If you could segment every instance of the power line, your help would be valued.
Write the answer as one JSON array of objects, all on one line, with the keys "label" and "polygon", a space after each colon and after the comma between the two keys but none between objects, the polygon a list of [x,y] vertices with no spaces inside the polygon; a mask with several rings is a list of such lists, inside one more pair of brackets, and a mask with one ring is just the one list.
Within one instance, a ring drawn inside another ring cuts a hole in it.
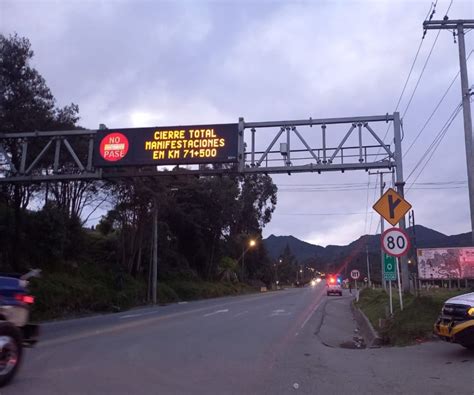
[{"label": "power line", "polygon": [[[433,51],[436,44],[439,36],[441,32],[441,30],[439,30],[437,34],[430,50],[424,64],[419,77],[417,81],[413,91],[408,102],[402,115],[402,119],[404,117],[408,110],[409,106],[410,106],[417,89],[422,78]],[[447,16],[448,13],[453,3],[453,0],[451,0],[451,1],[446,11],[445,15]],[[434,14],[434,9],[433,12],[430,17],[430,21],[431,20]]]},{"label": "power line", "polygon": [[[362,189],[350,190],[352,189],[339,191],[337,190],[334,191],[330,190],[317,190],[307,189],[293,190],[291,189],[279,191],[280,192],[304,193],[318,193],[323,192],[327,193],[344,192],[362,191],[366,191],[365,187],[364,189]],[[465,185],[444,186],[434,187],[410,187],[410,189],[415,190],[442,190],[461,189],[465,189],[468,187],[467,184]],[[373,190],[376,191],[376,189]]]},{"label": "power line", "polygon": [[407,189],[407,191],[411,189],[413,185],[422,173],[434,154],[450,127],[452,123],[460,112],[462,108],[462,104],[459,104],[455,109],[441,129],[438,133],[433,141],[418,162],[405,180],[409,180],[416,170],[427,156],[430,155],[429,157],[416,177],[413,183]]},{"label": "power line", "polygon": [[[403,155],[403,159],[406,156],[418,139],[429,123],[436,112],[447,95],[449,91],[454,84],[458,77],[460,73],[460,71],[459,70],[444,93],[432,112],[417,135]],[[471,50],[467,58],[468,59],[474,51],[474,50]]]},{"label": "power line", "polygon": [[368,219],[369,201],[369,197],[370,181],[370,174],[368,174],[367,192],[366,201],[366,211],[364,227],[364,234],[366,234],[367,225]]},{"label": "power line", "polygon": [[[373,200],[371,201],[375,202],[376,200],[377,189],[378,181],[378,177],[376,177],[376,181],[374,189],[374,193]],[[373,220],[373,212],[372,210],[370,217],[370,221],[369,232],[368,231],[369,235],[371,233],[371,229]]]},{"label": "power line", "polygon": [[421,164],[426,157],[437,143],[438,142],[440,137],[445,133],[445,129],[448,124],[450,124],[450,121],[454,119],[455,116],[459,111],[461,107],[461,104],[459,104],[450,115],[448,119],[435,137],[431,143],[412,170],[408,176],[405,181],[406,181],[411,178],[411,177],[416,170]]},{"label": "power line", "polygon": [[[276,184],[280,187],[307,187],[320,188],[327,189],[327,186],[335,186],[342,185],[345,189],[347,184],[349,186],[354,185],[355,187],[359,186],[366,186],[368,183],[362,183],[346,184],[290,184]],[[467,180],[449,180],[445,181],[419,182],[415,183],[418,185],[430,185],[459,184],[463,184],[467,183]],[[363,190],[367,190],[364,187]],[[338,189],[333,189],[336,190]]]},{"label": "power line", "polygon": [[[406,79],[401,93],[398,99],[394,112],[396,112],[398,109],[404,94],[412,73],[422,47],[426,33],[425,30],[421,39],[414,58],[411,65],[408,75]],[[435,10],[438,0],[434,3],[435,4],[431,3],[430,8],[425,18],[426,21],[429,15],[429,20],[431,20],[435,14]],[[389,123],[386,131],[382,141],[385,141],[390,129],[392,123]],[[376,160],[380,152],[381,148],[380,147],[375,158]]]},{"label": "power line", "polygon": [[[414,89],[411,95],[407,105],[403,111],[402,118],[404,117],[412,101],[420,82],[430,58],[437,41],[440,34],[440,31],[439,31],[433,43],[429,53],[423,67],[420,75],[417,81]],[[426,34],[426,30],[422,37],[414,59],[412,63],[411,67],[395,109],[394,111],[395,113],[398,109],[415,65],[423,43]],[[436,10],[437,1],[430,6],[430,10],[426,16],[430,15],[429,20],[432,20]],[[385,134],[382,140],[384,142],[386,138],[393,123],[389,123]],[[451,0],[450,4],[447,9],[446,14],[448,13],[452,5],[453,1]],[[380,147],[375,158],[376,160],[381,150]],[[425,16],[425,21],[427,19]]]},{"label": "power line", "polygon": [[367,213],[363,212],[354,212],[350,213],[281,213],[277,215],[297,216],[338,216],[357,215],[364,215]]}]

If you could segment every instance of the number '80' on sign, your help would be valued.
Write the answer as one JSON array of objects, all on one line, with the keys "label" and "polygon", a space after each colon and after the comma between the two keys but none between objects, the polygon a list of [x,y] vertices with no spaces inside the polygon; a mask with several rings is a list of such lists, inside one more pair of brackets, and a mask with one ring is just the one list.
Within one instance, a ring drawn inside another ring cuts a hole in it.
[{"label": "number '80' on sign", "polygon": [[399,228],[388,228],[382,235],[381,239],[382,249],[388,254],[392,256],[399,257],[405,255],[408,251],[410,247],[410,240],[408,234],[403,230]]}]

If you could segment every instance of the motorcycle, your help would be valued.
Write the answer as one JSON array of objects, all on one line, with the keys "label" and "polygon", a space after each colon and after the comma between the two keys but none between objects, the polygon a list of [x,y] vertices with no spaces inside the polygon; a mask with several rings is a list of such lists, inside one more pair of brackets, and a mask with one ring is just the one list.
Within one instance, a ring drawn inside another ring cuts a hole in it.
[{"label": "motorcycle", "polygon": [[24,347],[31,347],[35,345],[38,339],[39,331],[39,325],[29,324],[29,317],[31,308],[34,303],[34,297],[28,293],[28,285],[29,279],[40,275],[40,270],[35,269],[18,278],[9,276],[0,276],[0,387],[4,386],[10,382],[17,372],[22,360]]}]

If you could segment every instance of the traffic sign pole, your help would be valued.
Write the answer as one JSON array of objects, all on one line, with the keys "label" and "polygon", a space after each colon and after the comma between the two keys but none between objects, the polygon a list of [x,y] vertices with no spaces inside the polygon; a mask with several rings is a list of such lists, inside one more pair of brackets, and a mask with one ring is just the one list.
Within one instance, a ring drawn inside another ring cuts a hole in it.
[{"label": "traffic sign pole", "polygon": [[403,311],[403,301],[401,285],[400,277],[400,273],[399,268],[400,258],[398,258],[397,261],[396,265],[397,273],[397,279],[399,292],[400,306],[401,311]]},{"label": "traffic sign pole", "polygon": [[389,297],[390,311],[390,315],[393,315],[393,309],[392,292],[392,282],[393,281],[389,280]]}]

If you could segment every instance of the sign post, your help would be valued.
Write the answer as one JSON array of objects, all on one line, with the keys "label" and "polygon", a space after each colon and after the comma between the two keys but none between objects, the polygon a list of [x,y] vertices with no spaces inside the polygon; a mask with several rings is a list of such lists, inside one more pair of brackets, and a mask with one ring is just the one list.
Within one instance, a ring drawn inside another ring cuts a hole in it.
[{"label": "sign post", "polygon": [[403,311],[403,302],[401,284],[400,279],[400,275],[399,266],[400,260],[401,259],[397,258],[397,262],[396,266],[397,270],[397,277],[399,293],[400,305],[400,310]]},{"label": "sign post", "polygon": [[355,280],[355,286],[356,292],[358,288],[357,287],[357,279],[359,279],[360,275],[360,271],[355,269],[351,271],[351,278]]},{"label": "sign post", "polygon": [[[398,228],[389,228],[382,234],[381,239],[382,248],[390,257],[385,259],[384,266],[384,277],[390,280],[394,280],[393,276],[394,265],[396,268],[396,276],[398,283],[400,303],[400,309],[403,310],[403,300],[401,286],[399,267],[399,258],[407,253],[410,247],[410,239],[406,232]],[[390,285],[390,294],[391,292],[391,283]],[[397,258],[397,261],[394,259]]]},{"label": "sign post", "polygon": [[389,280],[389,300],[390,310],[390,314],[393,315],[393,308],[392,291],[392,282],[393,281]]}]

